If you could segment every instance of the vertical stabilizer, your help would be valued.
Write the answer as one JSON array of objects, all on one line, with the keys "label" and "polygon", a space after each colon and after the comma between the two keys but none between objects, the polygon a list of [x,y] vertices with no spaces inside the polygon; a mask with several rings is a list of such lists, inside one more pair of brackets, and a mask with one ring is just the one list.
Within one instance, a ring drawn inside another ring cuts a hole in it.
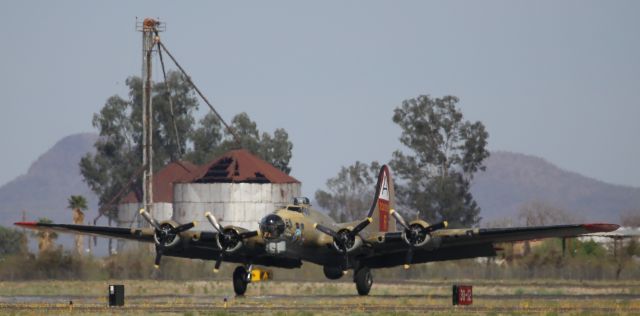
[{"label": "vertical stabilizer", "polygon": [[391,216],[390,211],[395,208],[395,194],[393,182],[389,169],[387,165],[383,165],[380,170],[377,183],[373,202],[368,214],[368,215],[372,220],[371,224],[366,229],[369,233],[378,232],[396,232],[396,222],[395,217]]}]

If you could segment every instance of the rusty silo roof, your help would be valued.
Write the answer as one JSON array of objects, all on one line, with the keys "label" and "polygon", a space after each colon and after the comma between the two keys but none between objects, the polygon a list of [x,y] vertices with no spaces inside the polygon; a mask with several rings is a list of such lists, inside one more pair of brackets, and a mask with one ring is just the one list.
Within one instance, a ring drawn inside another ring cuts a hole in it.
[{"label": "rusty silo roof", "polygon": [[[187,161],[176,161],[167,165],[154,174],[153,181],[153,201],[171,203],[173,202],[173,183],[184,182],[191,182],[198,174],[199,166]],[[142,197],[135,190],[128,193],[119,203],[141,203]]]},{"label": "rusty silo roof", "polygon": [[246,149],[230,150],[218,158],[202,166],[198,171],[197,177],[190,182],[201,183],[300,183],[298,180],[288,175],[267,162],[252,154]]}]

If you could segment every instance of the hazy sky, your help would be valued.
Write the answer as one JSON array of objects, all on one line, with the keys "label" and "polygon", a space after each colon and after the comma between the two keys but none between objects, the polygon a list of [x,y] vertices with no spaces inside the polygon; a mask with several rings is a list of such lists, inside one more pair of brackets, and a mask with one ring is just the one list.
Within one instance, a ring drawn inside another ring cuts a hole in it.
[{"label": "hazy sky", "polygon": [[392,110],[404,100],[422,94],[458,96],[466,119],[483,121],[490,134],[489,149],[520,152],[543,157],[561,167],[612,183],[640,186],[640,17],[640,1],[447,1],[437,2],[383,1],[199,2],[91,1],[1,1],[0,6],[0,94],[2,98],[0,121],[0,146],[3,150],[0,184],[22,174],[35,159],[65,135],[92,130],[91,119],[110,95],[126,93],[124,82],[128,76],[141,74],[141,34],[135,31],[135,17],[160,17],[168,25],[162,39],[226,119],[245,110],[263,131],[285,126],[294,144],[292,175],[302,181],[304,194],[310,195],[341,167],[357,161],[388,160],[392,151],[399,148],[399,129],[391,122]]}]

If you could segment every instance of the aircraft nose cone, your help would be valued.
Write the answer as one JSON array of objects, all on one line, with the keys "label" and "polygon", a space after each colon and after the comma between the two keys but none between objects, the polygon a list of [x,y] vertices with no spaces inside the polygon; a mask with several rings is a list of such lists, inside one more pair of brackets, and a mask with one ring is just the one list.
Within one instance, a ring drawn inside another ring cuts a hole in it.
[{"label": "aircraft nose cone", "polygon": [[274,214],[270,214],[263,218],[260,224],[260,229],[262,233],[264,238],[271,239],[277,238],[281,236],[285,230],[285,224],[283,220],[280,216]]}]

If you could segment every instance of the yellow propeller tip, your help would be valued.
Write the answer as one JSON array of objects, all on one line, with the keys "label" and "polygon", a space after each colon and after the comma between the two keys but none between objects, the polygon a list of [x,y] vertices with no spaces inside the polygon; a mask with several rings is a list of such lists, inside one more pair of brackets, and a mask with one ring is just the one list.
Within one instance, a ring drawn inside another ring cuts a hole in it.
[{"label": "yellow propeller tip", "polygon": [[367,220],[368,222],[372,222],[373,220],[373,218],[372,217],[368,217]]},{"label": "yellow propeller tip", "polygon": [[191,222],[193,223],[194,227],[197,226],[197,222],[195,221]]},{"label": "yellow propeller tip", "polygon": [[139,214],[143,214],[145,212],[144,208],[142,208],[139,210]]},{"label": "yellow propeller tip", "polygon": [[343,270],[343,275],[344,275],[348,274],[348,270]]},{"label": "yellow propeller tip", "polygon": [[405,263],[404,268],[406,270],[410,268],[410,265],[406,264]]},{"label": "yellow propeller tip", "polygon": [[448,226],[448,222],[446,221],[444,221],[444,227],[447,228]]},{"label": "yellow propeller tip", "polygon": [[214,268],[213,271],[214,273],[218,273],[219,271],[219,270]]},{"label": "yellow propeller tip", "polygon": [[391,216],[395,211],[395,209],[391,209],[389,213]]},{"label": "yellow propeller tip", "polygon": [[211,216],[211,212],[206,212],[204,215],[207,217]]},{"label": "yellow propeller tip", "polygon": [[314,230],[318,225],[318,223],[314,223],[313,226]]},{"label": "yellow propeller tip", "polygon": [[155,270],[156,269],[159,269],[161,267],[158,265],[154,265]]}]

